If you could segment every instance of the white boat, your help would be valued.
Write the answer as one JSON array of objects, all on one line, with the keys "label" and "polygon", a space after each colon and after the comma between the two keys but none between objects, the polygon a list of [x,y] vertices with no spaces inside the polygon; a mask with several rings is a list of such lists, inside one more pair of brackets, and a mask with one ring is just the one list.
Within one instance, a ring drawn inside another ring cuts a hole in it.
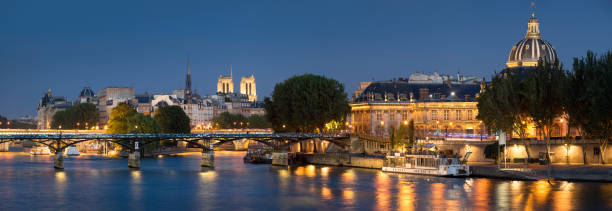
[{"label": "white boat", "polygon": [[[438,176],[454,176],[458,177],[465,176],[469,176],[471,172],[468,165],[461,162],[458,158],[450,157],[445,157],[442,155],[435,153],[422,153],[406,154],[394,153],[394,156],[387,156],[381,171],[389,172],[402,173],[418,174]],[[469,156],[469,153],[465,156],[465,157]]]},{"label": "white boat", "polygon": [[71,146],[67,148],[66,148],[64,153],[65,153],[66,156],[79,156],[80,154],[80,153],[77,147],[75,146]]},{"label": "white boat", "polygon": [[31,148],[30,153],[33,155],[47,155],[51,154],[51,153],[50,149],[47,146],[37,147],[36,146]]}]

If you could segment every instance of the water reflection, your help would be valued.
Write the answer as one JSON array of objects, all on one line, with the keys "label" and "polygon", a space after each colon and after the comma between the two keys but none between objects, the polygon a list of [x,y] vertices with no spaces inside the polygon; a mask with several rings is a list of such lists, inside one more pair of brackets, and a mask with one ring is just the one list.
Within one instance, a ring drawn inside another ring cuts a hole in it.
[{"label": "water reflection", "polygon": [[[339,210],[354,209],[377,210],[595,210],[611,210],[612,184],[569,182],[560,181],[551,185],[545,181],[509,181],[481,178],[447,178],[385,173],[375,170],[307,165],[287,167],[243,164],[239,153],[220,153],[216,154],[216,169],[203,169],[199,167],[200,156],[164,157],[163,163],[156,159],[142,159],[143,170],[137,171],[127,171],[125,159],[92,160],[81,156],[66,161],[68,165],[66,171],[52,171],[52,157],[13,156],[9,160],[0,156],[0,199],[3,208],[27,210],[54,210],[60,207],[86,208],[91,205],[122,210],[161,209],[191,210],[199,209],[247,210],[251,209],[272,210]],[[158,200],[165,197],[172,197],[167,200]],[[34,198],[37,203],[30,203]]]},{"label": "water reflection", "polygon": [[376,175],[375,181],[376,193],[375,191],[376,199],[376,207],[374,207],[378,210],[385,210],[389,208],[391,198],[390,190],[391,192],[390,181],[389,177],[386,173],[380,172]]},{"label": "water reflection", "polygon": [[414,184],[408,183],[409,184],[403,183],[398,183],[399,191],[398,202],[398,206],[400,210],[406,210],[408,211],[415,210],[416,206],[416,199],[415,201],[416,196]]},{"label": "water reflection", "polygon": [[555,210],[572,210],[574,188],[572,183],[565,181],[563,181],[558,184],[560,185],[558,190],[555,190],[552,197],[553,201],[553,206]]}]

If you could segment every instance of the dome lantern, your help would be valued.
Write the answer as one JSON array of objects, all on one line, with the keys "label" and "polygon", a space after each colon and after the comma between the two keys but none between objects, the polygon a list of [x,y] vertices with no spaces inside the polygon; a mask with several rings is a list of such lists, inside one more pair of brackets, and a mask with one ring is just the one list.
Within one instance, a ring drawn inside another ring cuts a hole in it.
[{"label": "dome lantern", "polygon": [[539,58],[545,62],[549,63],[553,63],[557,61],[557,54],[555,48],[547,41],[542,39],[539,28],[539,23],[533,12],[531,16],[528,23],[528,28],[524,39],[521,40],[512,47],[507,63],[507,67],[514,68],[512,67],[537,66]]}]

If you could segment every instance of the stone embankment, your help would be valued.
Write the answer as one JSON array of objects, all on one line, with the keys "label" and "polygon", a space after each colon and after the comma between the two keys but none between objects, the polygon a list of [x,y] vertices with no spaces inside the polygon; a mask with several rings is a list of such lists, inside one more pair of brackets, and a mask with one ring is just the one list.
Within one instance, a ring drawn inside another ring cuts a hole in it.
[{"label": "stone embankment", "polygon": [[349,154],[345,153],[330,153],[320,154],[316,153],[314,154],[298,154],[298,159],[305,163],[312,164],[321,165],[342,166],[353,167],[366,168],[381,169],[383,165],[383,159],[379,158],[358,156],[353,156]]},{"label": "stone embankment", "polygon": [[[472,176],[481,177],[485,177],[505,179],[528,180],[538,180],[546,178],[547,170],[545,165],[541,165],[531,164],[526,166],[524,165],[512,165],[507,168],[498,169],[497,165],[489,164],[471,164]],[[551,178],[557,180],[580,181],[609,182],[612,182],[612,166],[608,165],[552,165]]]}]

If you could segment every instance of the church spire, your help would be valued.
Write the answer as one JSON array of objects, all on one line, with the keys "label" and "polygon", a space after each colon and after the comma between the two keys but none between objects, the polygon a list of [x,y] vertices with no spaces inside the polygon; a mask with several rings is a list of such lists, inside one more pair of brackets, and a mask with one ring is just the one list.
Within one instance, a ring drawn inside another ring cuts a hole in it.
[{"label": "church spire", "polygon": [[185,85],[185,99],[186,103],[191,103],[191,89],[192,91],[191,84],[190,65],[190,59],[188,55],[187,57],[187,71]]},{"label": "church spire", "polygon": [[233,75],[232,64],[230,64],[230,78],[233,78]]}]

